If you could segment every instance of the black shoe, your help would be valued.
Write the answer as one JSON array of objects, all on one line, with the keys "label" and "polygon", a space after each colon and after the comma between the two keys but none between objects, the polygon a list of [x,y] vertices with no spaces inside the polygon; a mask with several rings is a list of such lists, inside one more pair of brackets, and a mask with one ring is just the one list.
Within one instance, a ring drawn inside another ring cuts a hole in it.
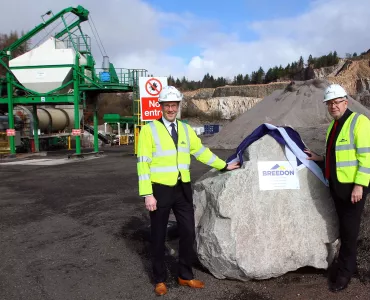
[{"label": "black shoe", "polygon": [[351,279],[342,276],[338,276],[335,282],[330,285],[329,290],[335,293],[340,291],[346,289],[350,280]]}]

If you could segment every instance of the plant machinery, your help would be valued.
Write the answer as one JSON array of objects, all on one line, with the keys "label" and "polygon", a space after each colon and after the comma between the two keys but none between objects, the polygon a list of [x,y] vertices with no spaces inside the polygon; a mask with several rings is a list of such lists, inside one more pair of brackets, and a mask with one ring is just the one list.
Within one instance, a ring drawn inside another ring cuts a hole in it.
[{"label": "plant machinery", "polygon": [[[88,20],[89,11],[81,6],[65,8],[55,15],[50,10],[42,16],[43,22],[17,40],[7,48],[0,50],[0,63],[6,68],[6,78],[0,78],[0,105],[7,105],[8,121],[9,137],[11,154],[15,154],[16,148],[14,132],[15,126],[14,112],[18,112],[17,115],[32,115],[29,131],[34,144],[35,152],[40,151],[40,139],[44,137],[40,132],[40,128],[48,128],[49,133],[75,135],[76,155],[81,155],[81,130],[85,127],[82,121],[82,109],[93,109],[93,127],[88,131],[94,134],[94,153],[99,151],[98,137],[97,99],[100,93],[133,92],[133,99],[138,99],[139,88],[138,87],[139,77],[145,77],[148,70],[140,69],[133,69],[115,68],[107,56],[103,56],[103,66],[99,69],[95,69],[95,61],[92,55],[90,37],[82,32],[81,23]],[[12,52],[50,25],[58,21],[64,26],[62,30],[49,38],[41,45],[17,57],[13,57]],[[75,16],[72,22],[67,23],[66,19],[71,14]],[[47,124],[43,124],[44,120],[49,120]],[[45,16],[49,16],[47,20],[43,20]],[[137,105],[134,100],[134,110]],[[133,115],[132,120],[136,120]]]}]

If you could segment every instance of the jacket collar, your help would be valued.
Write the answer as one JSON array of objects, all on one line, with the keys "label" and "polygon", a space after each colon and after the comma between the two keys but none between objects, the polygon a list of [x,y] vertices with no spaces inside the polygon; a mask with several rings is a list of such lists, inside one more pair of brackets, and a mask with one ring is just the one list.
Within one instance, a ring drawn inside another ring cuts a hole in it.
[{"label": "jacket collar", "polygon": [[345,122],[349,117],[352,113],[352,111],[347,108],[347,109],[342,116],[338,121],[338,125],[343,125]]},{"label": "jacket collar", "polygon": [[[170,125],[172,122],[170,122],[163,117],[157,120],[162,123],[166,128],[170,128]],[[177,119],[175,119],[175,121],[173,122],[175,125],[176,130],[177,128]]]}]

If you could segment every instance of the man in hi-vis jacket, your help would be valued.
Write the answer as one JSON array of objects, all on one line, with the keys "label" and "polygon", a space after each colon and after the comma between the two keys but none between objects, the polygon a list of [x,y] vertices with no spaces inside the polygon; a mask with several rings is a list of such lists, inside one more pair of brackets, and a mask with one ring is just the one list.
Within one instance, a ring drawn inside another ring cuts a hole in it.
[{"label": "man in hi-vis jacket", "polygon": [[332,266],[330,275],[329,288],[332,292],[338,292],[346,288],[356,269],[357,243],[362,213],[364,209],[366,197],[369,192],[370,168],[370,121],[366,116],[353,112],[348,109],[348,97],[346,92],[339,84],[332,84],[326,89],[323,102],[327,105],[328,112],[333,118],[326,135],[326,156],[320,156],[308,150],[306,152],[311,156],[307,159],[318,161],[324,161],[325,167],[325,177],[329,182],[330,193],[334,201],[339,221],[339,230],[341,242],[338,259]]},{"label": "man in hi-vis jacket", "polygon": [[219,170],[231,170],[239,168],[238,163],[228,164],[219,158],[208,149],[202,145],[201,141],[190,126],[176,119],[180,103],[184,96],[174,87],[168,86],[163,88],[159,96],[159,101],[162,111],[162,118],[149,123],[142,127],[139,138],[137,168],[139,180],[139,195],[145,198],[145,205],[150,214],[151,224],[151,249],[153,273],[155,284],[155,293],[162,296],[168,292],[165,283],[167,275],[164,261],[166,232],[170,211],[172,209],[177,221],[179,237],[178,284],[195,288],[204,288],[204,283],[195,279],[192,270],[192,264],[194,256],[195,226],[193,202],[191,185],[190,170],[191,155],[201,162]]}]

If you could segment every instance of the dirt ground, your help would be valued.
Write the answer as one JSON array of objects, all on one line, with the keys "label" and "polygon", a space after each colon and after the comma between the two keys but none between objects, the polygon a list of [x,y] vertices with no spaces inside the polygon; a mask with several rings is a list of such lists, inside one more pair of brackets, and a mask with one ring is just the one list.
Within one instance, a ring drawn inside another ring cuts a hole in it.
[{"label": "dirt ground", "polygon": [[[144,299],[155,299],[150,273],[150,265],[147,238],[148,214],[145,210],[142,199],[138,195],[136,169],[136,160],[132,153],[132,146],[104,148],[104,154],[97,158],[74,159],[71,163],[55,165],[39,165],[33,164],[4,165],[4,160],[0,162],[0,300],[85,299],[89,300]],[[195,275],[206,283],[206,289],[198,290],[178,286],[176,282],[176,257],[167,254],[167,262],[169,273],[168,285],[169,291],[163,299],[227,299],[232,300],[303,299],[370,299],[370,284],[361,282],[357,277],[353,279],[348,289],[338,294],[333,294],[327,290],[326,270],[305,268],[271,280],[245,282],[216,279],[197,263],[195,267]],[[191,166],[193,182],[210,168],[195,161]],[[66,153],[56,152],[45,157],[54,160],[66,157]],[[233,152],[219,149],[216,154],[225,159]],[[176,240],[169,243],[175,248]]]}]

